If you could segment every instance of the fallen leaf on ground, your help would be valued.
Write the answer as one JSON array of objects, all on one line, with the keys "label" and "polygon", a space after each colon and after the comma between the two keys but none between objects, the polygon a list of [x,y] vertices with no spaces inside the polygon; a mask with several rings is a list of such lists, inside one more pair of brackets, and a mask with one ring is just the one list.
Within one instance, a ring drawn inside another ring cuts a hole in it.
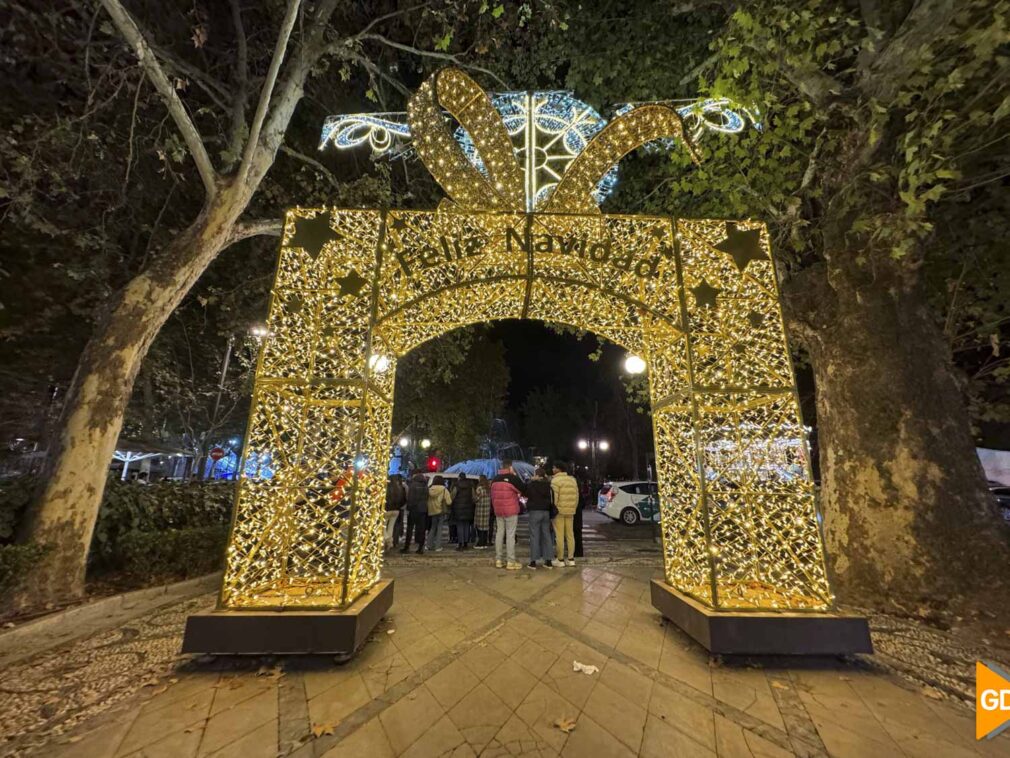
[{"label": "fallen leaf on ground", "polygon": [[584,664],[575,660],[573,662],[573,672],[581,672],[590,675],[597,673],[599,669],[596,665]]},{"label": "fallen leaf on ground", "polygon": [[784,690],[788,690],[789,688],[788,686],[778,681],[772,681],[771,686],[775,688]]},{"label": "fallen leaf on ground", "polygon": [[554,722],[555,727],[567,734],[572,732],[576,726],[576,720],[563,717]]},{"label": "fallen leaf on ground", "polygon": [[156,677],[151,677],[142,682],[141,686],[143,687],[156,686],[160,680]]},{"label": "fallen leaf on ground", "polygon": [[68,738],[65,742],[71,744],[76,743],[83,739],[83,735],[76,735]]},{"label": "fallen leaf on ground", "polygon": [[390,629],[386,631],[387,635],[391,635],[395,633],[396,630],[394,629]]},{"label": "fallen leaf on ground", "polygon": [[930,686],[924,686],[922,691],[925,696],[935,700],[943,700],[944,698],[943,694],[939,690],[934,687]]},{"label": "fallen leaf on ground", "polygon": [[325,735],[334,735],[334,725],[330,723],[325,723],[323,724],[312,724],[312,733],[314,737],[319,737]]}]

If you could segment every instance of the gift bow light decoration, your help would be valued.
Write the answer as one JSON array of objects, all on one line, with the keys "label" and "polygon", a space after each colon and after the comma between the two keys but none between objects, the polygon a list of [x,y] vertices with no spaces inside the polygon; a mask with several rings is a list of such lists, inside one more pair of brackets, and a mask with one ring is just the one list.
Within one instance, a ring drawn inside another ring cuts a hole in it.
[{"label": "gift bow light decoration", "polygon": [[[407,106],[413,148],[448,196],[434,211],[293,208],[287,214],[268,320],[272,338],[264,343],[258,363],[245,451],[270,453],[272,478],[243,475],[239,486],[220,604],[226,609],[344,609],[379,580],[382,568],[383,516],[396,361],[412,349],[460,326],[511,317],[575,325],[620,344],[647,363],[657,464],[665,577],[671,586],[715,610],[823,610],[833,606],[791,366],[765,227],[759,222],[606,215],[597,206],[599,183],[622,157],[641,145],[664,138],[698,158],[675,107],[652,103],[629,109],[589,137],[547,190],[533,192],[508,126],[487,94],[463,71],[444,68],[422,84]],[[464,129],[473,148],[456,135]]]},{"label": "gift bow light decoration", "polygon": [[[565,91],[496,92],[489,96],[513,142],[517,158],[521,163],[526,193],[528,211],[542,209],[544,202],[571,162],[608,122],[594,109]],[[339,149],[351,149],[367,143],[375,155],[405,156],[413,153],[411,128],[403,111],[377,114],[363,113],[328,117],[323,128],[320,150],[332,144]],[[691,141],[696,142],[708,134],[735,134],[745,131],[748,121],[754,128],[761,129],[755,110],[735,105],[726,98],[706,98],[692,101],[665,101],[659,104],[674,109],[682,119]],[[457,127],[453,134],[471,162],[481,171],[485,170],[479,153],[465,128]],[[594,194],[598,205],[610,194],[616,185],[618,167],[615,163],[601,179]],[[672,140],[662,139],[649,144],[650,148],[670,149],[675,147]],[[616,115],[620,116],[637,106],[628,103],[618,109]]]}]

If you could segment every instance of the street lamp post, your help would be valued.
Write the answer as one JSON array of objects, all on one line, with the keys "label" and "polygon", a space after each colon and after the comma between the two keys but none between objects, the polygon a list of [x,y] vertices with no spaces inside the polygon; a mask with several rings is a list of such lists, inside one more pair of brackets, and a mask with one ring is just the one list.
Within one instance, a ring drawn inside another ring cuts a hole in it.
[{"label": "street lamp post", "polygon": [[594,482],[599,480],[599,473],[597,463],[597,450],[601,453],[607,453],[610,447],[609,442],[605,439],[597,438],[595,435],[589,439],[581,438],[577,441],[577,446],[579,450],[584,451],[589,450],[591,457],[591,465],[593,478]]}]

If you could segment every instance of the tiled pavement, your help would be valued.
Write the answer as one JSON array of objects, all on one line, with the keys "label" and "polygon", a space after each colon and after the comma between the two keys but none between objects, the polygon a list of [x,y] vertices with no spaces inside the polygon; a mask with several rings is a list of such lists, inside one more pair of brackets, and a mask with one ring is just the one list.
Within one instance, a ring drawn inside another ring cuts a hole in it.
[{"label": "tiled pavement", "polygon": [[[396,567],[394,608],[359,655],[342,666],[328,658],[289,659],[279,663],[221,658],[205,662],[175,657],[184,615],[211,602],[209,596],[171,607],[140,623],[83,640],[0,672],[0,728],[10,739],[0,751],[59,757],[218,756],[261,757],[504,756],[929,756],[1010,755],[1010,736],[976,744],[972,713],[958,704],[931,699],[864,661],[746,662],[713,661],[677,629],[663,622],[648,601],[648,579],[656,573],[652,567],[621,566],[513,572],[474,566]],[[574,661],[599,667],[592,676],[572,670]],[[575,722],[570,734],[557,726],[559,721]]]}]

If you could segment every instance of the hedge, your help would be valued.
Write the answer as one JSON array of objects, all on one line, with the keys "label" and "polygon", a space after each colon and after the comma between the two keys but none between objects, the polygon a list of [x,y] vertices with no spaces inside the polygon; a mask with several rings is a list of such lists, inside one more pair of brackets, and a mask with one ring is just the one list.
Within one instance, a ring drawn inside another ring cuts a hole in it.
[{"label": "hedge", "polygon": [[169,576],[183,578],[203,575],[221,567],[228,530],[224,525],[148,532],[144,531],[132,531],[125,534],[119,543],[121,568],[129,576],[144,579]]},{"label": "hedge", "polygon": [[[109,479],[100,508],[90,550],[88,572],[90,577],[122,572],[137,578],[178,576],[186,577],[213,571],[221,565],[235,489],[234,483],[210,482],[139,484]],[[0,592],[6,591],[45,552],[38,545],[12,545],[18,523],[25,513],[36,484],[32,476],[0,480]]]},{"label": "hedge", "polygon": [[44,554],[45,550],[36,545],[31,544],[17,545],[0,545],[0,594],[13,589],[17,586],[20,579],[31,566]]}]

